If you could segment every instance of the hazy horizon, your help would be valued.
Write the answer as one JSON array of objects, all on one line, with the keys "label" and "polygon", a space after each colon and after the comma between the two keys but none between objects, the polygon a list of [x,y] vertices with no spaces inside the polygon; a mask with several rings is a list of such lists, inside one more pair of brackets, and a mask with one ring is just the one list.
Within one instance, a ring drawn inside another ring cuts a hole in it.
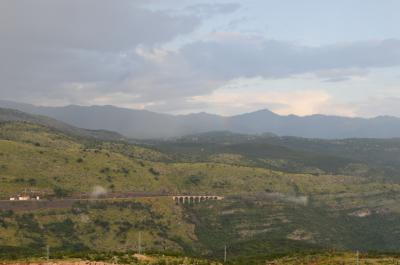
[{"label": "hazy horizon", "polygon": [[142,111],[147,111],[155,113],[176,116],[183,116],[197,114],[203,114],[214,115],[222,117],[230,117],[239,116],[245,114],[249,114],[257,112],[261,112],[264,111],[273,113],[280,116],[290,116],[305,117],[317,115],[329,116],[333,116],[347,118],[358,118],[371,119],[381,117],[387,117],[400,118],[400,114],[399,116],[394,115],[380,114],[372,116],[349,116],[337,114],[332,114],[316,113],[303,115],[299,115],[294,113],[283,114],[279,114],[279,113],[267,108],[258,109],[252,110],[254,111],[249,111],[228,115],[203,111],[192,112],[182,113],[171,113],[154,110],[135,108],[130,107],[118,106],[110,104],[100,105],[90,105],[78,104],[56,105],[44,105],[34,104],[26,102],[21,102],[10,100],[0,100],[0,108],[2,107],[1,102],[6,102],[13,104],[21,104],[25,105],[25,104],[34,106],[36,107],[55,108],[74,107],[72,106],[81,107],[112,107],[121,109],[125,109],[135,111],[135,110]]}]

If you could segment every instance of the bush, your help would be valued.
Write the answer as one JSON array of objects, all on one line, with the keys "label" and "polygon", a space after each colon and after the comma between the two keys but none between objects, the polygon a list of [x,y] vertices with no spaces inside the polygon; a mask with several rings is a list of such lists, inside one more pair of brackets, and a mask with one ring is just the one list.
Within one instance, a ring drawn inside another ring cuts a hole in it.
[{"label": "bush", "polygon": [[28,181],[29,185],[32,186],[36,186],[37,182],[36,179],[30,178]]},{"label": "bush", "polygon": [[107,221],[102,220],[98,219],[97,218],[94,222],[94,224],[103,228],[104,230],[109,231],[110,229],[110,223]]},{"label": "bush", "polygon": [[69,237],[75,233],[74,224],[72,220],[68,218],[63,221],[59,222],[53,222],[46,225],[46,228],[51,232],[59,236],[68,237]]},{"label": "bush", "polygon": [[159,173],[156,169],[153,168],[150,168],[149,171],[151,173],[156,176],[159,176],[160,175],[160,171]]},{"label": "bush", "polygon": [[70,193],[69,191],[60,187],[54,187],[53,190],[55,197],[60,198],[67,197]]},{"label": "bush", "polygon": [[110,172],[110,168],[109,167],[105,167],[101,169],[100,172],[101,173],[106,173]]},{"label": "bush", "polygon": [[23,214],[19,216],[17,216],[16,220],[18,224],[19,229],[23,229],[30,232],[31,233],[40,233],[41,231],[41,229],[33,214]]},{"label": "bush", "polygon": [[202,178],[200,176],[194,175],[192,175],[188,177],[187,180],[190,184],[198,185],[201,181]]},{"label": "bush", "polygon": [[7,223],[5,222],[6,221],[1,218],[0,219],[0,227],[7,228]]}]

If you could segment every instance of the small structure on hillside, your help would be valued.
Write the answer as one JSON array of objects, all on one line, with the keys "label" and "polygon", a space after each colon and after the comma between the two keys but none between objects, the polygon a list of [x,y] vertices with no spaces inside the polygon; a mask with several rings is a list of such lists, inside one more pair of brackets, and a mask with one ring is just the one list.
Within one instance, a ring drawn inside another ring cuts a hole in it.
[{"label": "small structure on hillside", "polygon": [[31,200],[30,196],[26,195],[20,195],[22,196],[18,196],[18,200],[21,201],[26,201]]},{"label": "small structure on hillside", "polygon": [[34,196],[28,195],[25,191],[25,193],[20,195],[14,196],[9,198],[10,201],[38,201],[40,200],[40,196],[38,195],[32,195]]}]

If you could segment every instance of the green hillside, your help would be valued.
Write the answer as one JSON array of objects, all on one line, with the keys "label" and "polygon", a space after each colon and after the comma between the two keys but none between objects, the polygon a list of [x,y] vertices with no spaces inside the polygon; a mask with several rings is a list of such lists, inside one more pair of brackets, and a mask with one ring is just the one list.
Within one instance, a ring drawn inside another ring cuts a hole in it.
[{"label": "green hillside", "polygon": [[151,140],[141,142],[147,146],[168,154],[175,160],[191,162],[210,161],[261,167],[287,172],[320,174],[353,175],[398,182],[400,181],[398,173],[400,169],[400,139],[354,139],[332,140],[312,139],[293,137],[279,137],[271,134],[253,135],[238,134],[222,131],[191,135],[175,139],[159,141]]},{"label": "green hillside", "polygon": [[[300,169],[296,172],[273,169],[253,163],[254,159],[243,153],[241,155],[217,151],[203,160],[192,158],[184,152],[178,157],[170,152],[163,152],[161,147],[149,147],[120,142],[104,142],[62,133],[42,125],[24,122],[2,122],[0,128],[0,197],[5,200],[26,190],[42,194],[45,199],[55,200],[64,197],[76,197],[91,194],[97,186],[110,194],[143,193],[169,195],[184,194],[197,195],[208,194],[226,196],[223,201],[210,201],[189,205],[178,205],[168,196],[155,198],[78,201],[67,207],[61,204],[57,207],[32,211],[17,209],[0,212],[0,248],[2,255],[42,255],[45,246],[50,245],[54,252],[120,251],[137,250],[139,232],[141,233],[144,247],[148,252],[165,253],[177,253],[221,259],[226,244],[232,264],[254,264],[295,252],[336,248],[385,251],[396,251],[400,246],[397,235],[400,230],[399,184],[376,180],[357,175],[329,174],[322,170],[317,174]],[[264,159],[274,159],[272,153],[263,152]],[[296,156],[301,157],[302,153],[297,151]]]}]

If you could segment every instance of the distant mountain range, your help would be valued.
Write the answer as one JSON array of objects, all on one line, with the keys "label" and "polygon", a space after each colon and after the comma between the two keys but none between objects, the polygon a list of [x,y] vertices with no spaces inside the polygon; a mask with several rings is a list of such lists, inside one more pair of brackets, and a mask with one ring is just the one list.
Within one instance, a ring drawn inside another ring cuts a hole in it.
[{"label": "distant mountain range", "polygon": [[259,111],[228,117],[204,113],[199,113],[184,115],[173,115],[157,113],[144,110],[129,109],[112,106],[83,106],[71,105],[63,107],[46,107],[0,100],[0,107],[19,110],[31,114],[48,116],[76,127],[94,130],[104,130],[117,132],[127,137],[140,139],[153,138],[167,138],[212,131],[230,131],[235,133],[252,134],[272,133],[278,135],[328,139],[359,138],[393,138],[400,137],[400,119],[395,117],[381,116],[374,118],[355,118],[321,115],[314,115],[301,117],[294,115],[282,116],[265,109]]}]

